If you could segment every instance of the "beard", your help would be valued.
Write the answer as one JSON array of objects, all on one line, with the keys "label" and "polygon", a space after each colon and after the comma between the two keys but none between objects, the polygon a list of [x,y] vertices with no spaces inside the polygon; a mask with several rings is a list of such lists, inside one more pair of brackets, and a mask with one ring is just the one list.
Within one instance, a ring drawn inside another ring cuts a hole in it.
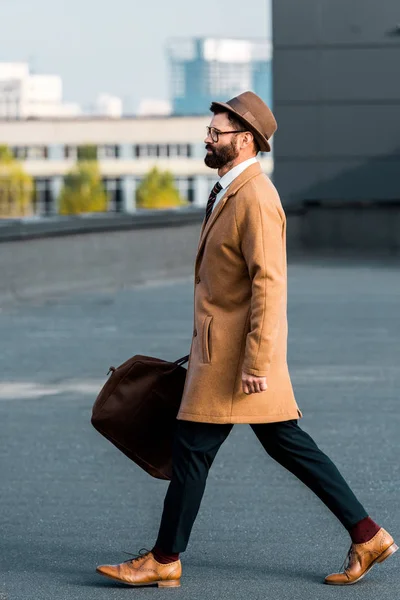
[{"label": "beard", "polygon": [[213,147],[207,144],[206,149],[211,151],[205,156],[204,161],[206,165],[211,168],[217,169],[221,168],[234,161],[238,157],[239,153],[236,148],[234,140],[232,140],[231,143],[225,146],[218,148]]}]

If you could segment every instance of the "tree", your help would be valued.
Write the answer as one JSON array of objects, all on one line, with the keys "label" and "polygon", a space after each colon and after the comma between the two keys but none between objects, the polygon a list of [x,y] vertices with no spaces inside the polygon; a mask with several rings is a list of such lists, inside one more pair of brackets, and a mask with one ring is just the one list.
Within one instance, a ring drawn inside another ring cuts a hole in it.
[{"label": "tree", "polygon": [[64,180],[64,185],[59,198],[59,210],[60,214],[65,215],[78,214],[88,212],[105,212],[107,209],[107,197],[101,180],[101,176],[97,161],[91,160],[83,160],[78,162]]},{"label": "tree", "polygon": [[145,177],[139,185],[137,189],[137,206],[141,208],[154,209],[164,209],[166,208],[186,205],[189,203],[182,199],[175,185],[172,174],[169,171],[161,172],[155,166]]},{"label": "tree", "polygon": [[32,213],[32,202],[34,190],[34,186],[32,178],[25,172],[20,164],[13,156],[8,147],[4,145],[0,145],[0,217],[16,217],[25,216]]},{"label": "tree", "polygon": [[77,157],[78,161],[96,161],[97,159],[97,146],[93,145],[84,145],[82,146],[78,146],[77,151]]}]

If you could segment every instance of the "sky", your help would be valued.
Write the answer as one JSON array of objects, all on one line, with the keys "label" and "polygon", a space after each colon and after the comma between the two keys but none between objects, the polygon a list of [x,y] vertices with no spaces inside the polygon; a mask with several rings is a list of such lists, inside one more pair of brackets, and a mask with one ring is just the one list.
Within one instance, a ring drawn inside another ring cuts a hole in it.
[{"label": "sky", "polygon": [[109,93],[123,98],[125,112],[135,112],[142,98],[169,100],[169,77],[166,44],[170,37],[216,36],[221,37],[271,37],[270,0],[138,0],[0,0],[0,62],[29,61],[34,73],[57,74],[63,77],[65,101],[81,103],[85,109],[89,108],[99,93]]}]

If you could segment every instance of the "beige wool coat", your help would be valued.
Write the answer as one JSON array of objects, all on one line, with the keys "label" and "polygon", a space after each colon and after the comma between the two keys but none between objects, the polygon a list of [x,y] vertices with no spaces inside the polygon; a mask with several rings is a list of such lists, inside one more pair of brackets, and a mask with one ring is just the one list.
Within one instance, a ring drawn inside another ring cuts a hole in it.
[{"label": "beige wool coat", "polygon": [[[302,414],[296,403],[287,364],[287,278],[286,255],[286,218],[277,190],[257,162],[246,168],[231,184],[214,209],[205,227],[203,222],[195,261],[194,284],[194,327],[186,379],[178,419],[191,421],[213,423],[267,423],[301,418]],[[242,389],[241,370],[254,375],[267,377],[268,390],[256,393],[245,394]]]}]

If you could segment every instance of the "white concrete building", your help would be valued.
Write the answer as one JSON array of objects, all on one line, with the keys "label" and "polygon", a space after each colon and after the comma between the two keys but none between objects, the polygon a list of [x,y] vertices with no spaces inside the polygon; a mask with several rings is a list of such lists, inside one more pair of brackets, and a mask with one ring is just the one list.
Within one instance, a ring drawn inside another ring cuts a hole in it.
[{"label": "white concrete building", "polygon": [[[73,166],[79,155],[79,147],[89,144],[97,146],[97,155],[104,183],[109,193],[109,211],[135,212],[136,186],[154,165],[171,172],[183,197],[194,205],[205,206],[211,189],[217,178],[217,173],[204,165],[206,126],[210,123],[211,112],[209,116],[179,117],[127,118],[118,119],[81,117],[74,119],[57,119],[0,121],[0,144],[6,144],[23,163],[25,169],[35,179],[36,191],[35,210],[37,214],[57,214],[57,200],[64,177]],[[264,171],[270,176],[273,166],[271,154],[260,153],[258,157]]]},{"label": "white concrete building", "polygon": [[42,75],[30,74],[28,63],[0,63],[0,119],[20,119],[48,117],[73,117],[81,114],[80,104],[72,103],[63,103],[62,96],[62,78],[57,75]]},{"label": "white concrete building", "polygon": [[26,63],[18,63],[0,62],[0,80],[9,80],[18,79],[18,80],[27,78],[29,75],[29,65]]},{"label": "white concrete building", "polygon": [[154,116],[169,116],[172,112],[172,106],[170,102],[165,100],[145,98],[146,99],[141,100],[137,112],[137,116],[145,117]]},{"label": "white concrete building", "polygon": [[97,97],[96,104],[95,112],[97,116],[103,117],[120,118],[123,112],[123,105],[122,100],[118,97],[103,93]]}]

